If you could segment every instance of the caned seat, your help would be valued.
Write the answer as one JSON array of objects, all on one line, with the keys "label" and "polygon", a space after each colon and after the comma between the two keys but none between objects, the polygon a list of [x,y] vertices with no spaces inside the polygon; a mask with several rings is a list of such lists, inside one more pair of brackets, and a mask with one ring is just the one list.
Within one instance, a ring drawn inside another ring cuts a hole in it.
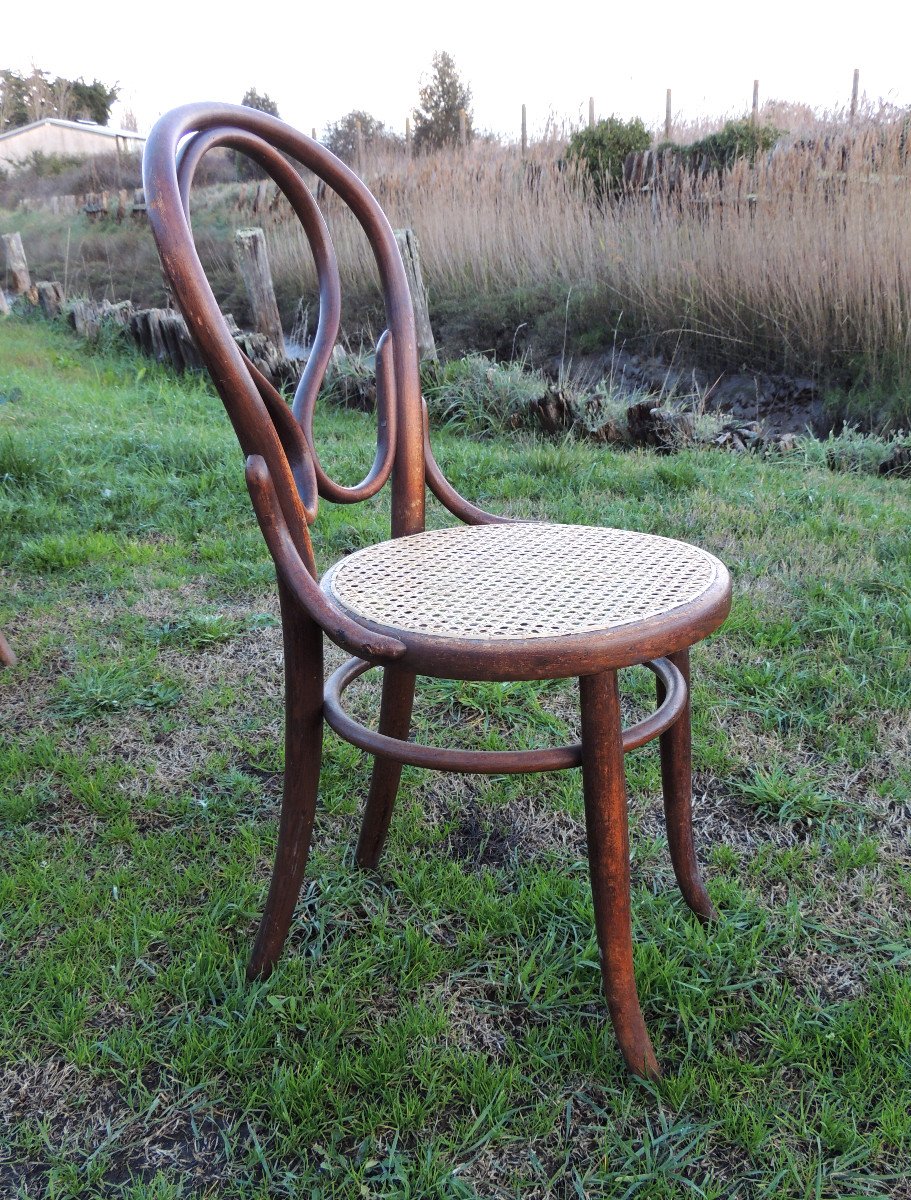
[{"label": "caned seat", "polygon": [[[320,586],[354,620],[405,643],[407,659],[422,673],[449,675],[466,653],[487,678],[507,647],[521,643],[523,669],[529,678],[552,674],[558,658],[567,676],[596,659],[599,670],[607,663],[629,665],[631,647],[643,646],[660,622],[663,653],[675,649],[673,633],[682,631],[685,645],[695,618],[716,622],[726,611],[729,582],[725,565],[701,548],[671,538],[605,527],[519,522],[434,529],[359,549],[329,569]],[[515,659],[505,669],[515,678]]]},{"label": "caned seat", "polygon": [[[403,763],[442,770],[496,773],[582,768],[588,855],[605,998],[624,1059],[632,1072],[653,1077],[660,1071],[640,1010],[633,968],[625,752],[659,737],[663,796],[671,861],[684,899],[700,920],[716,916],[700,875],[692,839],[689,648],[720,626],[730,606],[730,580],[722,563],[700,548],[656,535],[596,527],[517,522],[474,506],[452,487],[434,459],[420,385],[413,308],[395,236],[375,199],[357,176],[323,147],[270,115],[233,105],[189,104],[161,117],[146,142],[143,169],[149,219],[169,284],[235,428],[246,462],[246,484],[276,571],[282,618],[285,677],[285,787],[274,869],[247,975],[264,978],[276,967],[290,927],[307,860],[318,795],[324,722],[375,758],[355,859],[362,868],[377,868],[391,820]],[[200,159],[216,146],[250,156],[274,179],[300,221],[313,253],[319,281],[319,321],[308,361],[290,406],[235,345],[201,266],[189,222],[191,184]],[[373,466],[359,485],[345,486],[332,479],[320,462],[313,435],[314,406],[338,335],[341,307],[339,269],[329,232],[318,203],[293,161],[304,166],[347,204],[374,252],[388,324],[377,345],[377,448]],[[481,681],[579,677],[581,742],[543,749],[476,750],[420,745],[410,739],[412,707],[419,674]],[[391,540],[362,548],[331,568],[320,583],[310,533],[321,500],[350,504],[376,495],[391,480]],[[619,668],[644,663],[657,675],[657,710],[630,728],[622,728],[617,676]],[[340,704],[344,688],[371,666],[384,671],[378,731],[356,722]],[[463,526],[425,531],[427,489]],[[324,681],[323,635],[354,655]]]}]

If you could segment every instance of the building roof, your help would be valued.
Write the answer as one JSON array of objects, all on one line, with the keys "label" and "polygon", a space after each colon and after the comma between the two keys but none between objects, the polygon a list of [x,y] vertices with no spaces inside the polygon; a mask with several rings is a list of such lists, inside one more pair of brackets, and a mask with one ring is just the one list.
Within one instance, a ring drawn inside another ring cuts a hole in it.
[{"label": "building roof", "polygon": [[86,131],[114,138],[123,138],[145,142],[146,136],[133,131],[117,129],[85,121],[73,121],[56,118],[44,118],[25,125],[15,127],[0,133],[0,141],[20,134],[26,131],[45,125],[57,126],[72,130]]}]

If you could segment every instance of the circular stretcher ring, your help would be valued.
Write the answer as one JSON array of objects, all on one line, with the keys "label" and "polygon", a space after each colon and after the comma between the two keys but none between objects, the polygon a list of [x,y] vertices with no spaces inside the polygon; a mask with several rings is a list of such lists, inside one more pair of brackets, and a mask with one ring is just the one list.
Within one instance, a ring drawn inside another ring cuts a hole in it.
[{"label": "circular stretcher ring", "polygon": [[[582,743],[553,748],[513,751],[489,751],[440,748],[390,737],[369,729],[352,718],[342,707],[341,698],[345,688],[374,665],[358,658],[350,658],[336,670],[326,682],[324,698],[324,716],[330,727],[343,739],[365,751],[409,765],[459,773],[498,774],[529,773],[572,768],[582,764]],[[674,723],[685,709],[688,698],[687,684],[679,670],[665,657],[642,663],[658,677],[664,687],[665,697],[655,712],[623,732],[623,751],[627,752],[640,746],[661,734]]]}]

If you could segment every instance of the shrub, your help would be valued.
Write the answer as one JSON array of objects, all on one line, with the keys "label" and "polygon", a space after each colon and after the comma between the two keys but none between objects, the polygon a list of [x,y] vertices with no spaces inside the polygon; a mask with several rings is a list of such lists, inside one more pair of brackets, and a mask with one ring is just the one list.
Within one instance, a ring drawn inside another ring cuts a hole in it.
[{"label": "shrub", "polygon": [[670,144],[666,147],[675,151],[690,160],[708,159],[711,165],[719,170],[730,167],[737,161],[746,158],[753,164],[758,153],[766,153],[785,132],[772,125],[755,125],[748,119],[726,122],[722,129],[686,146],[678,146]]},{"label": "shrub", "polygon": [[650,147],[651,137],[641,119],[637,118],[628,121],[612,116],[593,126],[577,131],[570,140],[567,150],[569,159],[583,165],[599,197],[605,194],[618,191],[622,183],[624,161],[630,153],[642,152]]},{"label": "shrub", "polygon": [[358,162],[359,147],[375,147],[383,143],[388,149],[398,146],[399,140],[393,132],[387,129],[383,122],[363,110],[352,110],[337,121],[327,126],[322,139],[324,145],[334,154],[350,165]]}]

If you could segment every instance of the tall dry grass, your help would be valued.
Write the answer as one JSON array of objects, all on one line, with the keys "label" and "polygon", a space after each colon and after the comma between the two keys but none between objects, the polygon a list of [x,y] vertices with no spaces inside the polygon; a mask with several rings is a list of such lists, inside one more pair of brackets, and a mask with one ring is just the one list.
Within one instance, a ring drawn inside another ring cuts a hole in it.
[{"label": "tall dry grass", "polygon": [[[727,368],[741,365],[816,374],[911,377],[911,143],[911,132],[901,120],[869,120],[852,129],[787,140],[759,164],[739,163],[719,177],[683,179],[679,187],[623,197],[601,206],[593,202],[579,177],[560,162],[560,142],[543,143],[524,163],[515,149],[487,145],[462,152],[453,150],[417,160],[368,160],[361,171],[396,226],[413,226],[420,238],[425,279],[432,299],[465,302],[525,293],[533,307],[543,296],[583,300],[592,328],[633,330]],[[279,204],[268,218],[273,271],[284,288],[312,289],[315,282],[308,248],[290,213]],[[363,291],[374,277],[367,243],[345,209],[329,197],[323,205],[338,252],[344,287]]]}]

